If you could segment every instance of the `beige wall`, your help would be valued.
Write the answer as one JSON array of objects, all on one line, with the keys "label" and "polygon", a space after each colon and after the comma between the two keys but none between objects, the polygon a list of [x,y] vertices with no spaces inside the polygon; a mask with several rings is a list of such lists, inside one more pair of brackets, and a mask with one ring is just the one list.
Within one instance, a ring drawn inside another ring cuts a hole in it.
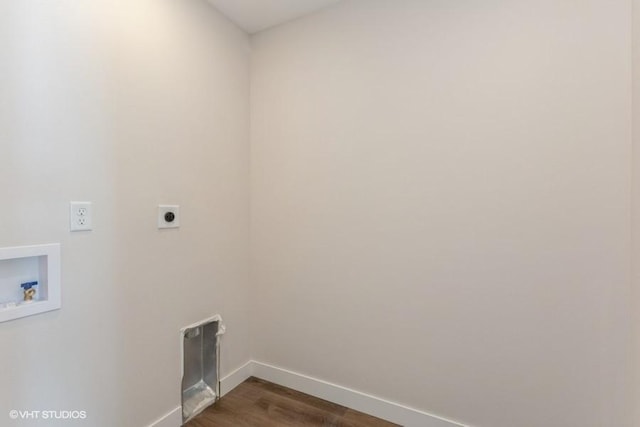
[{"label": "beige wall", "polygon": [[[0,246],[61,242],[63,254],[63,310],[0,325],[0,425],[8,425],[8,410],[87,410],[91,427],[144,426],[180,404],[179,328],[219,312],[229,328],[224,343],[222,366],[224,375],[249,360],[248,325],[248,259],[249,57],[248,39],[203,1],[157,1],[0,0],[0,201]],[[68,233],[68,201],[80,199],[94,202],[94,232],[86,234]],[[182,229],[160,233],[156,228],[156,210],[158,203],[176,203],[182,205]]]},{"label": "beige wall", "polygon": [[253,41],[252,108],[252,215],[253,357],[259,360],[481,427],[576,427],[631,426],[630,292],[631,2],[627,0],[492,0],[483,2],[436,0],[353,0],[325,12],[258,35]]},{"label": "beige wall", "polygon": [[[506,1],[357,0],[257,36],[253,42],[252,253],[252,302],[248,306],[249,200],[249,39],[201,1],[0,0],[0,201],[0,246],[61,242],[63,246],[63,310],[0,325],[2,380],[0,390],[0,425],[8,410],[86,409],[92,426],[142,427],[179,404],[178,328],[214,313],[223,314],[228,327],[223,356],[223,375],[253,358],[481,427],[629,427],[631,407],[630,253],[631,195],[631,0]],[[93,200],[95,230],[87,235],[68,233],[68,200]],[[181,203],[184,224],[178,232],[159,233],[155,228],[155,208],[158,203]],[[253,312],[252,349],[249,342],[249,309]]]},{"label": "beige wall", "polygon": [[635,371],[635,394],[633,395],[635,411],[635,426],[640,425],[640,365],[637,361],[640,354],[640,170],[638,166],[640,162],[640,0],[633,0],[633,154],[632,158],[633,168],[633,213],[632,217],[633,239],[633,255],[632,259],[634,292],[632,298],[634,311],[635,341],[634,367]]}]

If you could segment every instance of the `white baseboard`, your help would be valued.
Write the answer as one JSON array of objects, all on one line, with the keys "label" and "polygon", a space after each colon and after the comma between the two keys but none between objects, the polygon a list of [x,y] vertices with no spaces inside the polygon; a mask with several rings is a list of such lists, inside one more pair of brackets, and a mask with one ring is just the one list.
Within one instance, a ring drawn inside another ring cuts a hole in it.
[{"label": "white baseboard", "polygon": [[[399,404],[318,379],[256,361],[250,361],[223,378],[221,382],[221,396],[225,395],[252,376],[320,398],[400,425],[407,427],[469,427],[462,424]],[[181,427],[182,419],[181,407],[178,407],[148,427]]]},{"label": "white baseboard", "polygon": [[[252,366],[253,362],[250,361],[223,378],[220,384],[221,396],[223,396],[238,386],[252,375]],[[173,410],[150,425],[149,427],[180,427],[182,424],[182,407],[178,407]]]},{"label": "white baseboard", "polygon": [[234,389],[239,385],[252,376],[253,369],[253,361],[249,361],[244,365],[226,376],[221,380],[220,385],[220,391],[222,397]]},{"label": "white baseboard", "polygon": [[262,363],[253,361],[252,366],[252,373],[255,377],[311,395],[406,427],[469,427],[456,422],[452,421],[373,396],[314,378]]},{"label": "white baseboard", "polygon": [[178,407],[173,410],[150,425],[149,427],[180,427],[182,424],[182,407]]}]

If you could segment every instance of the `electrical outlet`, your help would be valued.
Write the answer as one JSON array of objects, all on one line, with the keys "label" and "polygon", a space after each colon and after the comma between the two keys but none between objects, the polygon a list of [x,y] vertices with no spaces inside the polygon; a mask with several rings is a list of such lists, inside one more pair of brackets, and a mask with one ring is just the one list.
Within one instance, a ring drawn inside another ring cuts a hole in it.
[{"label": "electrical outlet", "polygon": [[158,208],[158,228],[161,229],[180,228],[180,206],[174,205],[160,205]]},{"label": "electrical outlet", "polygon": [[70,231],[92,231],[92,217],[91,212],[92,202],[70,202]]}]

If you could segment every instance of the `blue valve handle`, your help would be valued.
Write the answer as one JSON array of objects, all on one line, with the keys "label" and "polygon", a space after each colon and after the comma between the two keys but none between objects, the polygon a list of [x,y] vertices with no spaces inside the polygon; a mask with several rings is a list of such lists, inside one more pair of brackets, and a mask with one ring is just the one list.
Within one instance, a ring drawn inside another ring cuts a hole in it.
[{"label": "blue valve handle", "polygon": [[21,286],[25,291],[31,289],[39,284],[38,283],[37,281],[33,282],[30,282],[21,284]]}]

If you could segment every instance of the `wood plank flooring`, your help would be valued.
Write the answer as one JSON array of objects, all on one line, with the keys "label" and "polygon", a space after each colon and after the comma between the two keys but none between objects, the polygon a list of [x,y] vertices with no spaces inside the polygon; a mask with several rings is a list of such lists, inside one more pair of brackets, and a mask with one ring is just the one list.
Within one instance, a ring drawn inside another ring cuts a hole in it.
[{"label": "wood plank flooring", "polygon": [[332,427],[398,427],[396,425],[362,413],[283,387],[255,378],[250,378],[196,418],[187,424],[186,427],[309,427],[317,426]]}]

